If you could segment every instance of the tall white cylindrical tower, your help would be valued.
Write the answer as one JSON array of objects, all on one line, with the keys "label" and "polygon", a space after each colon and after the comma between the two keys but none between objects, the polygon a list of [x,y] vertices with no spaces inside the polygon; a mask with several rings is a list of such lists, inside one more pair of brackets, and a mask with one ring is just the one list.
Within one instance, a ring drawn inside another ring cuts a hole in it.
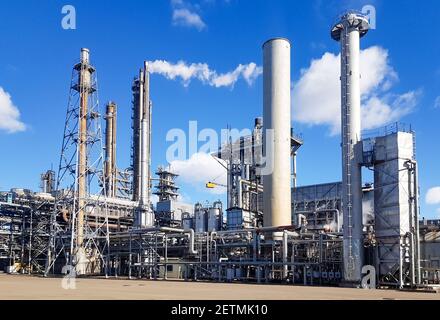
[{"label": "tall white cylindrical tower", "polygon": [[139,78],[139,126],[140,132],[139,136],[140,142],[140,147],[139,158],[140,162],[139,166],[140,176],[139,175],[140,184],[139,206],[135,222],[135,226],[140,227],[148,227],[154,225],[154,218],[153,213],[150,207],[150,172],[151,150],[151,107],[149,91],[149,76],[148,63],[144,62],[144,68],[140,71]]},{"label": "tall white cylindrical tower", "polygon": [[[263,94],[264,144],[266,164],[262,170],[264,190],[264,227],[274,227],[291,225],[291,191],[290,140],[291,118],[291,95],[290,58],[291,45],[287,39],[275,38],[263,43],[263,74],[264,90]],[[274,233],[274,238],[281,238],[281,234]]]},{"label": "tall white cylindrical tower", "polygon": [[361,155],[361,116],[360,69],[359,59],[360,53],[360,39],[369,31],[369,24],[367,18],[358,13],[348,12],[341,17],[339,21],[333,27],[331,33],[332,38],[341,43],[341,111],[342,179],[343,239],[344,281],[358,283],[361,279],[361,271],[363,263],[363,243],[362,234],[363,230],[362,215],[362,187],[361,166],[359,162]]}]

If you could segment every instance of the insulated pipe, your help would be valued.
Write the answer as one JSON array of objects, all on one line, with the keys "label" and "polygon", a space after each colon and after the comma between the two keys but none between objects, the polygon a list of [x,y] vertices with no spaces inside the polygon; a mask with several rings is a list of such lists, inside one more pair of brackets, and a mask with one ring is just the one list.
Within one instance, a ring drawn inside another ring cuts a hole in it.
[{"label": "insulated pipe", "polygon": [[189,247],[189,254],[195,255],[199,252],[196,250],[195,249],[195,234],[193,229],[188,229],[190,230],[185,230],[184,233],[189,235],[189,242],[190,240]]},{"label": "insulated pipe", "polygon": [[117,105],[113,102],[114,108],[113,112],[112,125],[113,129],[112,140],[112,155],[111,153],[112,159],[112,197],[116,197],[117,191],[117,176],[116,155],[116,149],[117,151],[116,144],[117,123]]},{"label": "insulated pipe", "polygon": [[148,176],[147,172],[148,168],[148,160],[146,159],[145,148],[147,147],[148,135],[148,129],[147,131],[148,126],[147,122],[144,118],[141,123],[142,132],[141,147],[142,145],[141,167],[141,182],[140,203],[143,207],[148,205],[148,189],[147,182]]},{"label": "insulated pipe", "polygon": [[416,282],[419,286],[420,285],[422,281],[421,276],[421,271],[420,248],[420,228],[419,221],[420,217],[419,198],[419,194],[418,171],[418,165],[417,161],[414,160],[414,187],[413,185],[414,191],[414,204],[416,212],[415,225],[416,248],[416,269],[417,267],[416,273],[417,275]]},{"label": "insulated pipe", "polygon": [[[263,141],[264,155],[266,159],[265,167],[262,171],[264,191],[263,201],[264,205],[264,226],[268,227],[291,224],[291,168],[290,161],[291,103],[290,51],[291,45],[287,39],[275,38],[263,43],[263,106],[264,124]],[[279,239],[282,237],[282,233],[276,231],[272,236]]]},{"label": "insulated pipe", "polygon": [[199,252],[195,249],[195,234],[194,229],[187,229],[187,230],[175,228],[167,227],[154,227],[150,228],[134,229],[129,232],[117,233],[112,234],[113,237],[120,236],[138,234],[140,234],[152,232],[170,232],[184,234],[188,234],[189,238],[189,253],[193,255],[195,255]]},{"label": "insulated pipe", "polygon": [[146,60],[144,63],[144,109],[143,118],[146,122],[146,126],[145,130],[147,131],[147,137],[145,143],[145,148],[144,152],[146,159],[146,173],[145,171],[146,178],[145,182],[147,203],[151,202],[150,201],[150,191],[151,169],[151,116],[152,114],[150,96],[150,75],[148,63]]},{"label": "insulated pipe", "polygon": [[288,237],[291,236],[295,237],[299,235],[298,234],[294,232],[290,232],[286,230],[284,230],[283,235],[283,247],[282,245],[283,251],[283,273],[284,279],[287,279],[288,273]]},{"label": "insulated pipe", "polygon": [[139,183],[139,200],[142,205],[144,201],[143,197],[145,196],[144,191],[144,173],[146,172],[144,168],[145,162],[144,164],[145,159],[144,155],[145,145],[144,146],[145,138],[144,133],[146,133],[146,128],[144,122],[144,71],[142,68],[139,74],[139,122],[140,122],[139,127],[140,150],[139,155],[139,171],[138,175]]}]

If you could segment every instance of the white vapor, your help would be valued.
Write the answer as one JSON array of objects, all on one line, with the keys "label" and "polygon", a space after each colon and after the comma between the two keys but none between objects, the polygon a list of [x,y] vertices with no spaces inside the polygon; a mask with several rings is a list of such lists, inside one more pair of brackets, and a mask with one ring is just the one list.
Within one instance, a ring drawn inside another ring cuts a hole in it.
[{"label": "white vapor", "polygon": [[182,80],[184,86],[188,86],[193,78],[198,80],[205,84],[216,87],[233,87],[241,76],[246,81],[248,85],[252,85],[258,76],[262,74],[262,68],[252,62],[244,65],[240,64],[232,71],[226,73],[218,74],[215,70],[211,70],[207,63],[196,63],[188,64],[184,61],[180,61],[176,63],[172,63],[164,60],[149,61],[149,69],[151,73],[159,74],[171,80],[178,78]]},{"label": "white vapor", "polygon": [[10,94],[0,87],[0,130],[4,130],[8,133],[20,132],[26,130],[26,125],[20,121],[20,113],[17,107],[13,103]]},{"label": "white vapor", "polygon": [[173,9],[172,18],[172,24],[176,26],[194,27],[200,31],[207,27],[206,26],[200,15],[191,10],[190,5],[186,3],[182,0],[172,0],[171,5]]},{"label": "white vapor", "polygon": [[[378,46],[374,46],[361,51],[360,56],[361,82],[362,122],[362,129],[373,129],[398,120],[412,111],[418,102],[420,91],[412,91],[399,95],[394,94],[389,91],[398,79],[398,75],[389,63],[388,51]],[[301,70],[301,78],[293,85],[293,109],[292,116],[295,121],[311,125],[330,125],[331,134],[336,136],[340,131],[340,107],[341,103],[340,90],[340,56],[327,52],[320,58],[312,61],[308,68]]]},{"label": "white vapor", "polygon": [[[225,185],[226,183],[226,171],[223,166],[218,163],[211,155],[204,153],[196,153],[186,160],[176,160],[171,162],[170,165],[171,169],[178,174],[182,182],[187,183],[197,188],[205,188],[205,184],[210,181]],[[219,187],[212,189],[206,189],[213,194],[222,194],[226,192],[225,187]]]},{"label": "white vapor", "polygon": [[431,205],[440,204],[440,187],[432,187],[434,188],[430,188],[427,193],[426,196],[425,200],[427,204]]},{"label": "white vapor", "polygon": [[436,97],[436,98],[434,102],[434,108],[439,108],[440,110],[440,96]]}]

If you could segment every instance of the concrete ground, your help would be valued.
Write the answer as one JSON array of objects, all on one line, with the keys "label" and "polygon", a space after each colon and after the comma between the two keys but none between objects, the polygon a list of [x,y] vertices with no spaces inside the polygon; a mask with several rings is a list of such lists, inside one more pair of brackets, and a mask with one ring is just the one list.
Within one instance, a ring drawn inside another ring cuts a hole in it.
[{"label": "concrete ground", "polygon": [[282,285],[233,284],[196,282],[137,280],[114,279],[76,279],[76,289],[62,289],[62,278],[48,278],[20,275],[0,274],[0,299],[24,299],[28,300],[49,299],[74,299],[97,300],[125,299],[162,300],[189,300],[193,299],[208,300],[319,300],[327,299],[334,300],[356,300],[429,299],[440,300],[440,293],[406,292],[391,290],[368,290],[347,288],[309,287]]}]

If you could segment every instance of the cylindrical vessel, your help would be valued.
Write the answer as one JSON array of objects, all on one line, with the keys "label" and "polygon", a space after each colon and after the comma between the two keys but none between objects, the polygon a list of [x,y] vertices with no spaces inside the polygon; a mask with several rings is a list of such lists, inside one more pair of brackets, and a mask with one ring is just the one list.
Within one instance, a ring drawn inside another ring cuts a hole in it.
[{"label": "cylindrical vessel", "polygon": [[[291,175],[290,156],[291,103],[290,51],[291,47],[290,43],[287,39],[277,38],[266,41],[263,46],[264,65],[263,73],[264,91],[263,95],[264,105],[263,115],[264,123],[264,154],[266,161],[265,167],[262,171],[264,190],[264,227],[291,225],[291,186],[290,179]],[[273,233],[274,238],[281,238],[282,234]]]},{"label": "cylindrical vessel", "polygon": [[219,208],[211,207],[208,211],[208,224],[207,231],[209,232],[216,231],[220,230],[220,210]]},{"label": "cylindrical vessel", "polygon": [[207,214],[205,209],[203,208],[197,208],[195,212],[195,232],[198,233],[206,232],[207,228],[206,229],[207,219]]}]

